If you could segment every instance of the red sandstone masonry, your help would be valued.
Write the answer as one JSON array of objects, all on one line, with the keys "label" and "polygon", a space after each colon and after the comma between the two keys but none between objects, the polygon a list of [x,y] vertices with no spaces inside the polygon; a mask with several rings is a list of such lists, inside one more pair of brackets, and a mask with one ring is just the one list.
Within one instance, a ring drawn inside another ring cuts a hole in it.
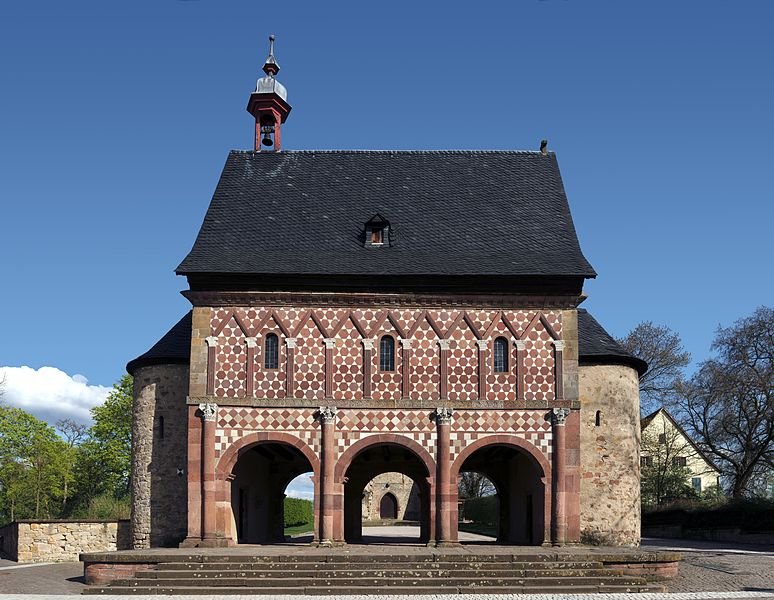
[{"label": "red sandstone masonry", "polygon": [[133,577],[137,572],[151,571],[156,569],[156,564],[152,563],[98,563],[84,562],[84,582],[88,585],[105,585],[113,581]]}]

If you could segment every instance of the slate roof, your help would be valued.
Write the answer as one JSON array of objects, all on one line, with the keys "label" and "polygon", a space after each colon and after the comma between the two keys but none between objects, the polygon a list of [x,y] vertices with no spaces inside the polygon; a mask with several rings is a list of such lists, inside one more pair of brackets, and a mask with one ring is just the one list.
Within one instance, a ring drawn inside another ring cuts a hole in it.
[{"label": "slate roof", "polygon": [[579,364],[622,364],[635,368],[641,377],[646,371],[648,367],[646,362],[628,353],[599,323],[587,310],[579,308],[578,313],[579,359]]},{"label": "slate roof", "polygon": [[[551,153],[506,151],[289,151],[269,152],[231,151],[194,245],[177,269],[177,274],[228,273],[286,275],[369,275],[374,274],[523,275],[595,277],[596,273],[581,252],[555,156]],[[364,246],[364,224],[377,213],[390,222],[389,244],[378,248]]]},{"label": "slate roof", "polygon": [[[602,327],[585,309],[578,309],[579,357],[580,364],[621,364],[633,366],[641,376],[647,369],[647,363],[628,354]],[[182,318],[148,351],[127,364],[127,370],[131,375],[139,367],[155,364],[187,364],[190,359],[191,331],[192,327],[192,312],[189,312]]]},{"label": "slate roof", "polygon": [[192,331],[192,310],[185,314],[163,337],[146,352],[128,363],[126,367],[127,372],[133,375],[135,370],[140,367],[157,364],[190,364],[190,351]]}]

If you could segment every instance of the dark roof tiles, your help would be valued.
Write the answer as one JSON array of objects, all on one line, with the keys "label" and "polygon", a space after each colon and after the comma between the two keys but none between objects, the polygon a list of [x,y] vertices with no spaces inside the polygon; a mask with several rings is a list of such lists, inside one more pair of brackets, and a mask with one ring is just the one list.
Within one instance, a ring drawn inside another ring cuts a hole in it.
[{"label": "dark roof tiles", "polygon": [[[532,152],[494,151],[291,151],[269,152],[231,151],[192,250],[177,269],[177,273],[352,274],[544,275],[594,277],[596,273],[581,252],[555,156]],[[379,248],[364,246],[364,224],[377,213],[390,222],[390,244]]]}]

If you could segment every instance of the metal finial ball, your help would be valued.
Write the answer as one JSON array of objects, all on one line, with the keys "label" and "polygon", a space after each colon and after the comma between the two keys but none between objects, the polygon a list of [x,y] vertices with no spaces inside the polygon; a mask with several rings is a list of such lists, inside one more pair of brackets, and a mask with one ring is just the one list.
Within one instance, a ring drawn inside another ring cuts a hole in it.
[{"label": "metal finial ball", "polygon": [[275,40],[275,35],[273,34],[272,33],[269,37],[269,41],[272,42],[276,41]]}]

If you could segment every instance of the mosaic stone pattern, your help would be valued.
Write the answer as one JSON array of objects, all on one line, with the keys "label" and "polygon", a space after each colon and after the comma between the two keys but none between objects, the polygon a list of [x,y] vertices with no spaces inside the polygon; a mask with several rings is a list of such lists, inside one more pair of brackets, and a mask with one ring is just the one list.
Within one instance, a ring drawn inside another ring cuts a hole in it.
[{"label": "mosaic stone pattern", "polygon": [[551,423],[549,419],[548,411],[469,411],[461,410],[454,413],[451,425],[451,452],[453,461],[467,445],[489,435],[503,433],[511,434],[524,439],[535,446],[550,460],[552,441]]},{"label": "mosaic stone pattern", "polygon": [[254,432],[273,431],[294,435],[306,443],[319,457],[321,449],[319,431],[320,427],[314,416],[315,411],[311,409],[294,409],[290,408],[260,409],[245,407],[218,407],[218,421],[215,434],[215,455],[218,459],[226,449],[241,438]]},{"label": "mosaic stone pattern", "polygon": [[384,433],[394,433],[402,435],[416,442],[429,452],[431,456],[435,456],[436,437],[436,426],[432,416],[432,411],[387,410],[383,411],[375,410],[340,410],[336,424],[339,455],[356,442],[368,436]]},{"label": "mosaic stone pattern", "polygon": [[[212,335],[218,339],[215,357],[215,396],[226,398],[241,398],[246,395],[247,355],[246,338],[255,338],[253,373],[253,396],[267,400],[284,398],[286,387],[287,337],[296,338],[293,378],[295,397],[321,402],[325,399],[325,338],[335,339],[332,364],[333,400],[358,401],[363,400],[363,338],[375,342],[371,358],[371,398],[376,401],[399,400],[402,396],[401,382],[404,369],[409,370],[409,399],[432,403],[441,400],[439,339],[449,341],[447,395],[449,403],[472,403],[479,399],[479,354],[476,341],[482,339],[487,341],[485,400],[491,402],[512,402],[517,400],[518,377],[522,377],[525,402],[550,402],[554,397],[554,339],[562,339],[561,311],[431,310],[356,310],[329,308],[219,308],[212,311]],[[395,372],[379,371],[379,340],[385,334],[395,338]],[[510,347],[508,372],[493,373],[493,339],[504,336]],[[266,335],[271,332],[279,337],[279,369],[264,369],[263,346]],[[519,372],[515,340],[525,340],[523,371]],[[410,364],[404,365],[401,338],[410,340]]]}]

